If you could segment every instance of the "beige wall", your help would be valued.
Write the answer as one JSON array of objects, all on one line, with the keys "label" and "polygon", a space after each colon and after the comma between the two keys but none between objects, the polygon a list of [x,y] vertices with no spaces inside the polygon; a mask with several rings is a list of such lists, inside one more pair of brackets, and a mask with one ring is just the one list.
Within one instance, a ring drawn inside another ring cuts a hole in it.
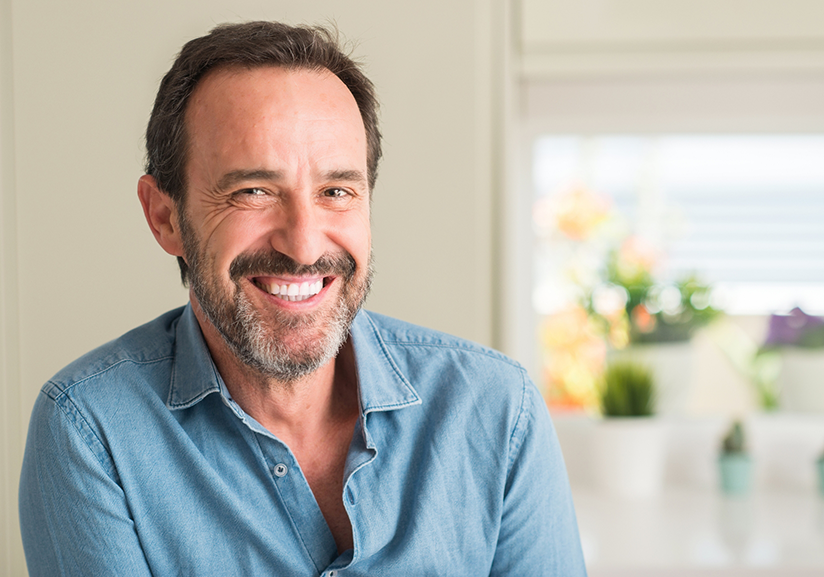
[{"label": "beige wall", "polygon": [[21,402],[22,390],[19,378],[18,347],[16,255],[16,219],[13,170],[13,119],[11,71],[10,1],[0,0],[0,575],[24,575],[17,526],[16,489],[22,452],[24,409]]},{"label": "beige wall", "polygon": [[361,1],[151,0],[62,2],[55,0],[0,0],[0,187],[2,227],[2,278],[0,283],[3,425],[0,574],[24,575],[16,516],[17,477],[29,411],[41,384],[74,357],[187,300],[178,280],[175,262],[156,245],[143,220],[135,192],[143,158],[142,135],[158,82],[183,42],[226,20],[278,19],[294,23],[335,21],[346,37],[357,41],[355,55],[362,57],[381,98],[385,156],[374,198],[373,219],[377,277],[368,308],[491,344],[493,337],[493,191],[498,173],[493,157],[496,96],[491,89],[501,64],[492,55],[503,37],[503,0],[422,0],[412,3]]},{"label": "beige wall", "polygon": [[519,0],[519,43],[521,73],[530,78],[576,78],[660,76],[679,78],[692,75],[707,76],[719,75],[734,76],[768,73],[789,74],[820,74],[824,68],[824,4],[817,0],[621,0]]}]

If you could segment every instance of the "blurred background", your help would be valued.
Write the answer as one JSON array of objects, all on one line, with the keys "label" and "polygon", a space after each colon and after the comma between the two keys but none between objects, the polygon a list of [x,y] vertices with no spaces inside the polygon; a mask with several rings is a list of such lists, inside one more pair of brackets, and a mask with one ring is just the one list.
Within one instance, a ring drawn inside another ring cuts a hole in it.
[{"label": "blurred background", "polygon": [[0,0],[0,575],[26,575],[17,522],[17,482],[30,409],[43,382],[75,357],[186,301],[174,260],[160,250],[146,227],[135,192],[143,161],[143,132],[159,81],[183,43],[224,21],[260,19],[336,24],[378,88],[386,150],[372,206],[377,277],[368,308],[494,346],[522,362],[546,397],[567,461],[591,575],[798,575],[824,572],[824,464],[824,145],[824,4],[815,0],[421,0],[410,4],[363,0],[217,0],[131,1]]}]

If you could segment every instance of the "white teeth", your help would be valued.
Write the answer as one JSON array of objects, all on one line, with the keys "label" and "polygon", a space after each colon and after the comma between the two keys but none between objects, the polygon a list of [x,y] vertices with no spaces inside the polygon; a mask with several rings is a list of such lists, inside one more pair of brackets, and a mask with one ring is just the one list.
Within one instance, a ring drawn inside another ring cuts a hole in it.
[{"label": "white teeth", "polygon": [[256,284],[271,294],[292,302],[305,300],[319,293],[323,287],[323,280],[318,280],[314,282],[293,283],[280,285],[275,284],[267,285],[258,283]]}]

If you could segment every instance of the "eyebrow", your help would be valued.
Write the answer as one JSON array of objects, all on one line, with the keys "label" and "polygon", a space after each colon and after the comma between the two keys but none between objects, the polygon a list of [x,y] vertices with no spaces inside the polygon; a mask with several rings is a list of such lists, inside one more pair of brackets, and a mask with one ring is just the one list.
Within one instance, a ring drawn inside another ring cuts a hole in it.
[{"label": "eyebrow", "polygon": [[[223,191],[230,189],[242,182],[252,180],[262,180],[275,181],[283,179],[283,172],[262,169],[242,169],[231,171],[221,177],[217,184],[217,189]],[[365,174],[362,171],[342,169],[328,171],[321,174],[321,180],[328,181],[338,181],[351,182],[365,185],[367,181]]]},{"label": "eyebrow", "polygon": [[321,174],[321,179],[327,181],[340,181],[356,183],[365,185],[367,180],[363,172],[356,170],[333,170]]},{"label": "eyebrow", "polygon": [[242,182],[250,180],[270,180],[270,181],[282,179],[283,173],[279,171],[275,171],[260,169],[254,169],[250,170],[233,170],[222,176],[217,183],[217,189],[222,191],[227,190]]}]

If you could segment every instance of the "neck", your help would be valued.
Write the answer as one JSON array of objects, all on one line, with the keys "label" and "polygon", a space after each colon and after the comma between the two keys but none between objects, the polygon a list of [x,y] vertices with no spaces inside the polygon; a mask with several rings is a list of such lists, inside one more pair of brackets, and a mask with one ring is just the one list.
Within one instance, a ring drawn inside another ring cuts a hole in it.
[{"label": "neck", "polygon": [[192,305],[213,360],[232,398],[243,410],[293,449],[303,444],[303,439],[326,435],[323,431],[344,424],[348,426],[358,413],[358,394],[353,350],[349,341],[345,343],[338,355],[315,371],[296,381],[283,381],[263,374],[240,361],[205,315],[196,300],[191,298]]}]

